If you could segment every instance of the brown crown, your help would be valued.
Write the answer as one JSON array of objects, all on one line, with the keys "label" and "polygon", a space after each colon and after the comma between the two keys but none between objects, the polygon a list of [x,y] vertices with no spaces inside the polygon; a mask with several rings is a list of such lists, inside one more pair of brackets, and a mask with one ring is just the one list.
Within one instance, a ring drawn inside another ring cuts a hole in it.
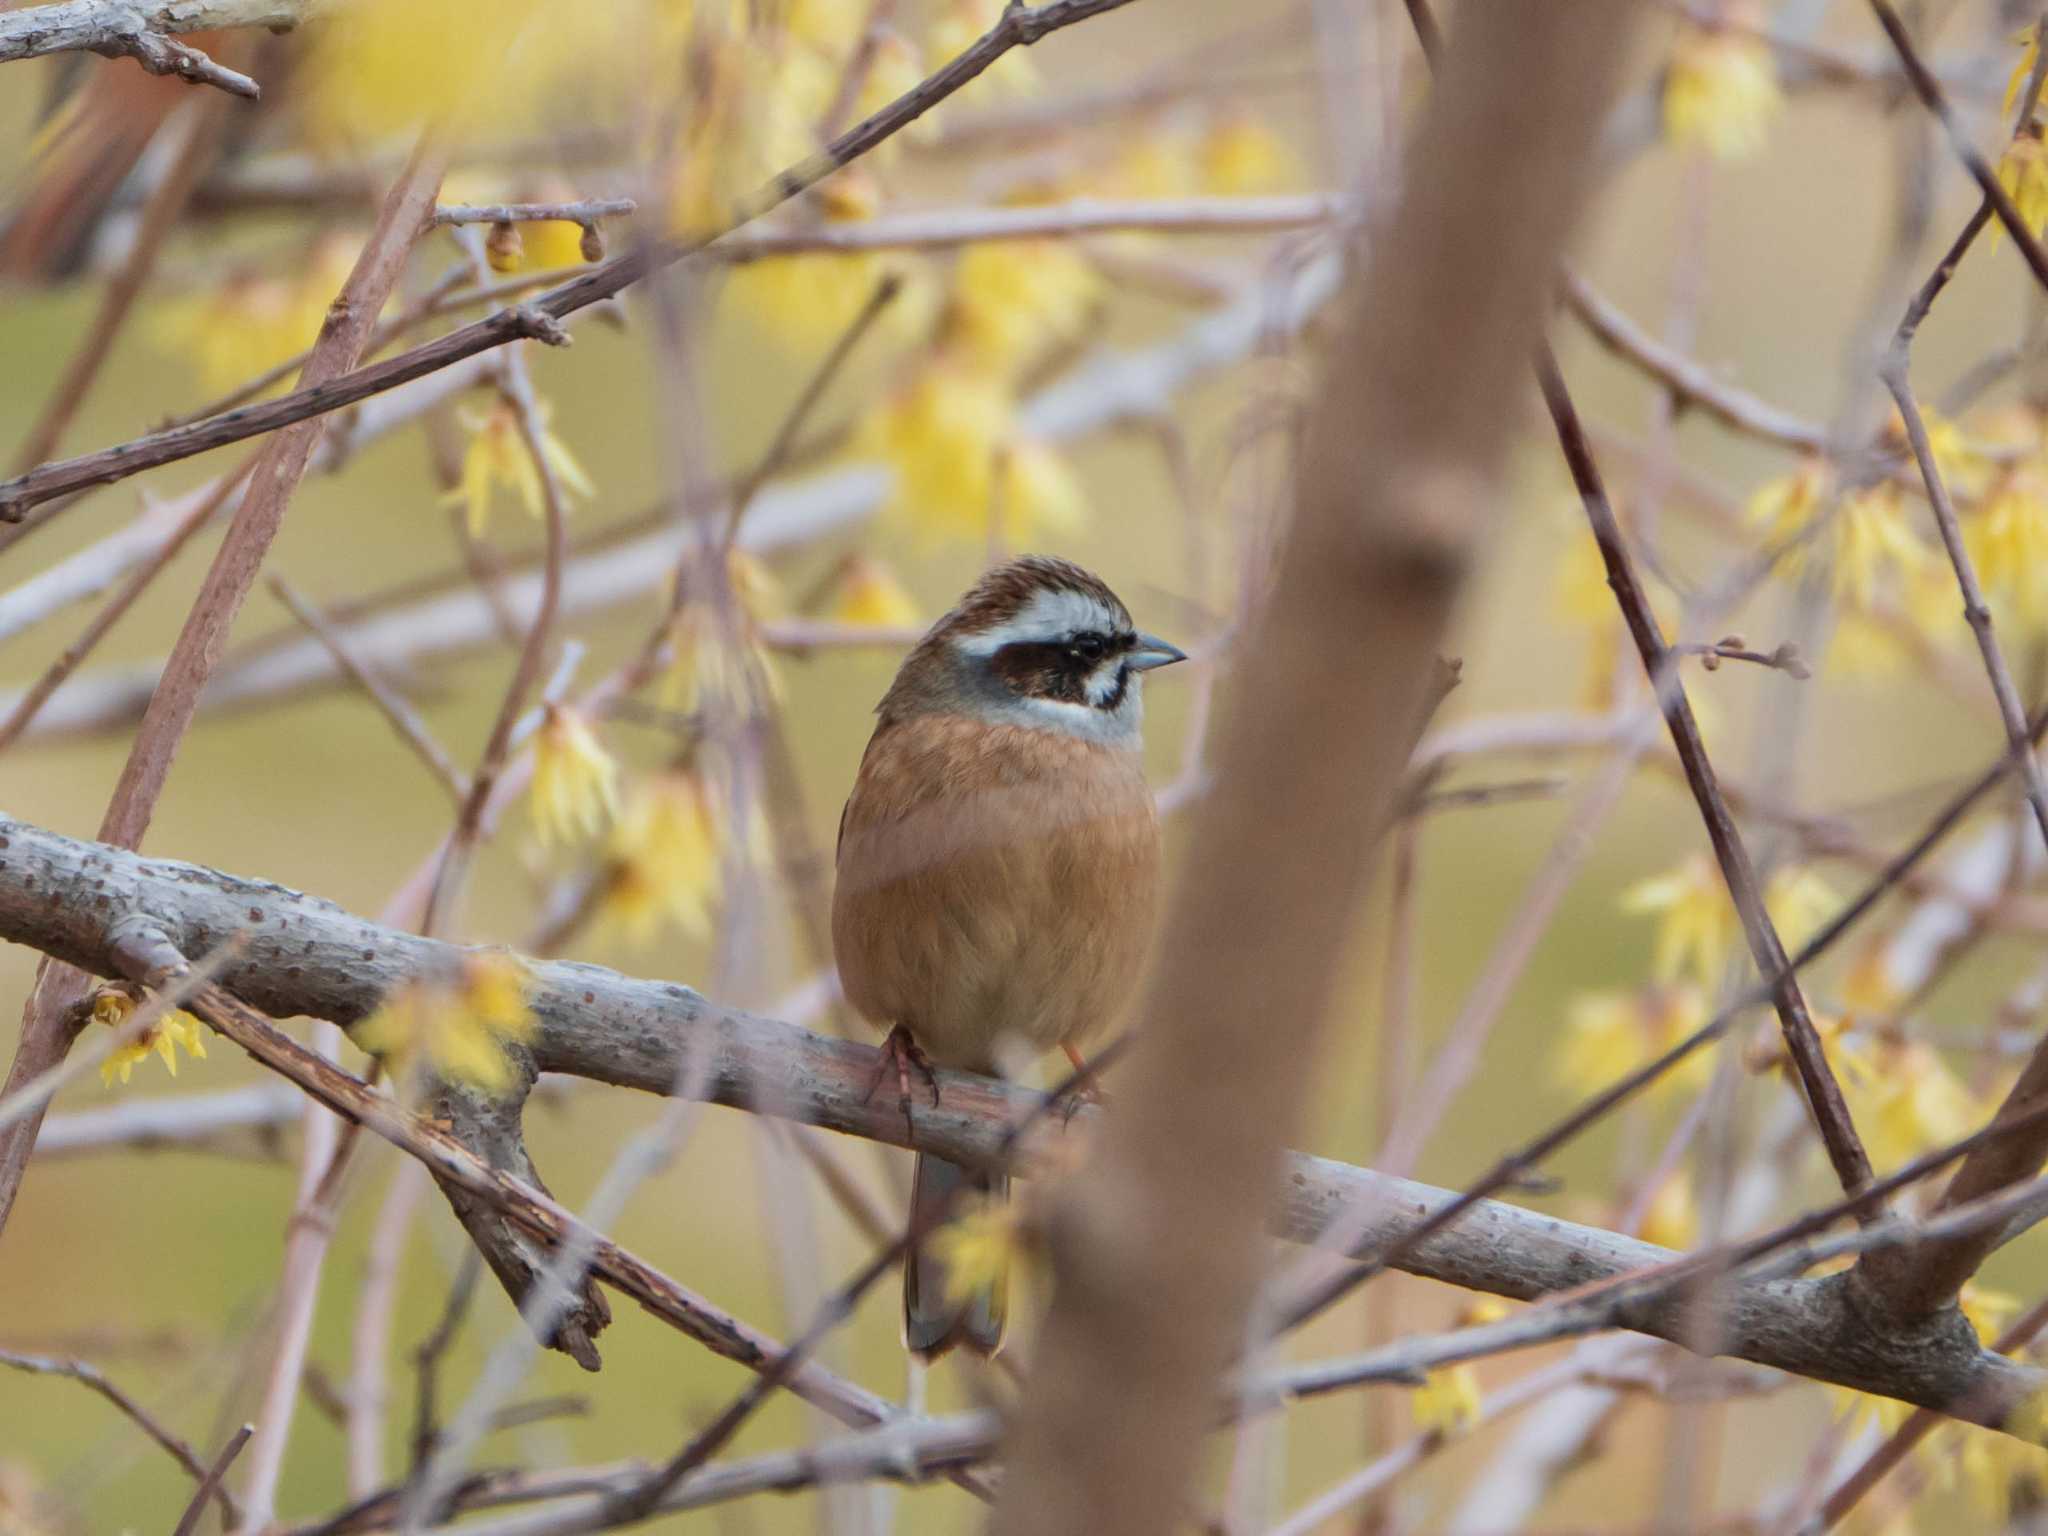
[{"label": "brown crown", "polygon": [[1066,590],[1083,594],[1102,603],[1125,630],[1131,627],[1131,616],[1117,595],[1097,576],[1077,564],[1049,555],[1025,555],[988,570],[933,629],[932,637],[980,632],[1015,617],[1035,595],[1048,590]]}]

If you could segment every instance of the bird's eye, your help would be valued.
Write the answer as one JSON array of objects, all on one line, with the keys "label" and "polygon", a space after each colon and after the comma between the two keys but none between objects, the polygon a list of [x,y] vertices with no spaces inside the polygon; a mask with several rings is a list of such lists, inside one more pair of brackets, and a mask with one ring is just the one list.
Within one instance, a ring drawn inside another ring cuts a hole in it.
[{"label": "bird's eye", "polygon": [[1072,643],[1070,648],[1074,655],[1083,660],[1092,663],[1099,660],[1105,653],[1106,643],[1100,635],[1086,634],[1076,638]]}]

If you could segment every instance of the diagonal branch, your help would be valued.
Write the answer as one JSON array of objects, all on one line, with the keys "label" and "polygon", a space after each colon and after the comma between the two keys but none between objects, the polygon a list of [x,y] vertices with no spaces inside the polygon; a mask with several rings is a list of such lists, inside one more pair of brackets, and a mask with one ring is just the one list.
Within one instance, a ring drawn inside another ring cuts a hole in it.
[{"label": "diagonal branch", "polygon": [[[91,454],[41,467],[0,484],[0,521],[18,521],[30,508],[70,491],[116,481],[158,466],[323,415],[513,341],[528,338],[560,342],[561,320],[675,264],[709,243],[709,238],[648,242],[526,302],[511,306],[396,357],[310,384],[269,403],[244,407]],[[782,172],[748,202],[730,227],[737,228],[808,190],[943,102],[1014,48],[1033,44],[1052,32],[1131,3],[1127,0],[1048,0],[1036,5],[1008,4],[995,26],[951,62],[806,160]]]},{"label": "diagonal branch", "polygon": [[209,1497],[217,1500],[229,1529],[240,1527],[240,1509],[225,1487],[220,1487],[189,1443],[169,1430],[137,1402],[90,1363],[0,1349],[0,1364],[34,1374],[61,1376],[76,1380],[109,1401],[177,1462],[199,1483],[195,1504]]},{"label": "diagonal branch", "polygon": [[[324,423],[317,420],[270,440],[256,455],[244,493],[153,691],[99,828],[102,839],[133,848],[142,840],[203,692],[224,651],[228,632],[253,584],[323,433]],[[356,362],[433,204],[441,176],[436,156],[419,151],[393,184],[372,230],[328,313],[303,377],[315,381],[344,372]],[[73,1036],[67,1018],[85,979],[60,967],[44,967],[24,1007],[22,1029],[6,1084],[15,1088],[62,1060]],[[4,1227],[22,1179],[40,1119],[40,1109],[0,1131],[0,1230]]]}]

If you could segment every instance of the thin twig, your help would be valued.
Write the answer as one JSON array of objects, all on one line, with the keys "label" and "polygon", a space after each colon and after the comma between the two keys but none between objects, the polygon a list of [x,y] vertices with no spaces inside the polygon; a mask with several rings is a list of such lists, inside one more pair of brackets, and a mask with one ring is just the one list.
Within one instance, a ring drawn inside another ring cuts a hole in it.
[{"label": "thin twig", "polygon": [[217,1501],[230,1530],[240,1527],[241,1511],[232,1496],[216,1482],[208,1490],[209,1468],[201,1462],[190,1444],[159,1423],[156,1418],[90,1363],[0,1349],[0,1364],[35,1374],[61,1376],[76,1380],[109,1401],[186,1470]]},{"label": "thin twig", "polygon": [[[469,793],[470,783],[436,741],[420,715],[369,663],[354,655],[347,641],[315,606],[294,588],[280,573],[269,578],[270,589],[322,644],[338,665],[369,696],[399,737],[418,755],[459,806]],[[0,727],[0,747],[7,741],[4,729]]]},{"label": "thin twig", "polygon": [[539,603],[475,772],[471,776],[428,900],[422,928],[434,932],[459,896],[492,790],[510,755],[513,732],[540,677],[559,609],[567,541],[567,503],[560,476],[547,452],[545,426],[522,359],[514,353],[504,374],[503,389],[515,412],[524,450],[530,456],[541,486],[546,528],[546,552]]},{"label": "thin twig", "polygon": [[[16,521],[37,504],[84,486],[109,483],[186,457],[327,414],[480,353],[526,337],[556,343],[566,338],[560,321],[676,263],[709,242],[699,240],[652,242],[616,256],[560,287],[461,328],[399,356],[311,384],[278,399],[52,465],[0,483],[0,521]],[[1132,0],[1046,0],[1038,5],[1008,4],[997,23],[961,55],[808,159],[784,171],[746,203],[731,227],[742,226],[803,192],[889,138],[958,91],[1013,48],[1033,44],[1049,33],[1130,4]]]},{"label": "thin twig", "polygon": [[208,1468],[200,1485],[192,1495],[171,1536],[191,1536],[196,1530],[208,1498],[218,1490],[226,1473],[254,1432],[254,1425],[244,1422],[230,1438]]},{"label": "thin twig", "polygon": [[191,102],[171,161],[144,203],[133,241],[120,266],[106,286],[92,322],[17,453],[14,468],[18,474],[42,462],[53,453],[98,376],[130,312],[202,173],[209,167],[228,113],[226,97],[209,92],[203,100]]},{"label": "thin twig", "polygon": [[637,203],[628,197],[561,202],[547,202],[483,205],[444,204],[437,207],[429,222],[435,227],[483,224],[532,222],[572,222],[588,228],[605,218],[631,215],[637,212]]},{"label": "thin twig", "polygon": [[0,751],[10,746],[29,728],[50,698],[90,655],[196,534],[243,485],[254,457],[240,470],[217,479],[198,499],[113,598],[109,599],[81,632],[22,695],[4,721],[0,721]]}]

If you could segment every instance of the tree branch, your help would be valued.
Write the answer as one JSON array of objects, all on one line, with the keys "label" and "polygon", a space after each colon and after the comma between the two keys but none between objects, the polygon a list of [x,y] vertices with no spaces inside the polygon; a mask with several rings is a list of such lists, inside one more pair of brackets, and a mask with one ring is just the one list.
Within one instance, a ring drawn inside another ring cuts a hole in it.
[{"label": "tree branch", "polygon": [[[335,1110],[364,1123],[547,1240],[575,1219],[527,1184],[279,1033],[249,1010],[357,1022],[389,991],[416,977],[446,975],[464,949],[363,920],[330,903],[277,885],[70,838],[0,815],[0,936],[105,976],[132,973],[132,934],[151,931],[176,954],[214,951],[230,933],[244,936],[196,1007],[245,1048]],[[524,1084],[544,1070],[658,1094],[674,1093],[687,1052],[705,1052],[704,1099],[984,1166],[1003,1160],[1014,1127],[1043,1096],[991,1079],[941,1070],[941,1105],[918,1109],[909,1129],[893,1100],[868,1096],[876,1050],[712,1004],[688,988],[570,962],[530,962],[531,1000],[539,1029],[530,1051],[516,1046]],[[1944,1328],[1879,1332],[1864,1321],[1837,1275],[1819,1280],[1767,1280],[1734,1287],[1723,1351],[1741,1358],[1943,1410],[1967,1403],[1978,1422],[1995,1423],[2009,1406],[2048,1382],[2048,1375],[1986,1355]],[[1478,1201],[1454,1224],[1400,1249],[1398,1268],[1467,1288],[1528,1300],[1671,1264],[1678,1256],[1654,1245],[1492,1201]],[[1289,1158],[1270,1229],[1296,1242],[1313,1242],[1340,1213],[1366,1212],[1354,1254],[1386,1252],[1456,1198],[1450,1191],[1298,1153]],[[736,1339],[715,1309],[598,1238],[596,1272],[676,1326],[757,1369],[780,1349],[754,1335]],[[1625,1317],[1624,1326],[1684,1343],[1685,1298],[1674,1295]],[[848,1422],[870,1422],[836,1389],[823,1406]],[[1074,1123],[1085,1130],[1098,1111],[1081,1109]],[[862,1414],[887,1408],[861,1393]]]},{"label": "tree branch", "polygon": [[112,58],[132,57],[151,74],[176,76],[253,100],[261,96],[260,86],[247,76],[221,65],[197,48],[177,40],[178,34],[229,28],[260,27],[279,32],[293,28],[311,9],[311,0],[175,0],[154,4],[125,0],[61,0],[57,3],[0,11],[0,63],[66,52],[86,51]]},{"label": "tree branch", "polygon": [[[509,342],[528,338],[560,342],[562,320],[693,254],[709,240],[655,241],[614,257],[569,282],[387,360],[311,384],[271,402],[244,407],[91,454],[48,465],[0,484],[0,521],[19,521],[30,508],[70,491],[113,482],[153,468],[329,413]],[[736,229],[811,188],[937,106],[1016,47],[1028,46],[1054,31],[1129,4],[1132,0],[1047,0],[1037,5],[1008,4],[996,25],[958,57],[808,159],[782,172],[748,202],[731,226]]]}]

